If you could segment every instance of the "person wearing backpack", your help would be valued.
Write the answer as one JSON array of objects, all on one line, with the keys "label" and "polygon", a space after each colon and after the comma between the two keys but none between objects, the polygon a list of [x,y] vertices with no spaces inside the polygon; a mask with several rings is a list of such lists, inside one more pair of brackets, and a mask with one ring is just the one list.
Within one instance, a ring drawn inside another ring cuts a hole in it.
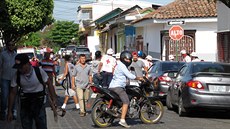
[{"label": "person wearing backpack", "polygon": [[[51,103],[51,107],[56,107],[57,102],[55,93],[54,88],[52,84],[48,78],[48,76],[44,70],[38,67],[32,67],[26,54],[18,54],[15,58],[15,63],[13,67],[13,68],[17,69],[17,72],[13,77],[11,81],[11,85],[9,101],[8,111],[11,111],[13,103],[17,94],[18,87],[16,86],[19,86],[19,97],[21,107],[20,108],[20,115],[22,127],[24,129],[32,129],[33,123],[34,120],[35,122],[36,129],[47,129],[47,123],[45,107],[45,98],[46,92],[45,94],[46,84],[48,87],[49,96]],[[12,112],[8,112],[7,120],[12,122]],[[52,108],[55,113],[56,109],[57,108]]]},{"label": "person wearing backpack", "polygon": [[59,81],[63,81],[64,79],[65,78],[66,78],[67,84],[67,89],[66,87],[64,102],[61,108],[64,109],[66,108],[66,105],[69,99],[69,97],[73,97],[74,103],[75,101],[76,109],[78,110],[80,109],[79,102],[78,104],[78,99],[76,95],[76,92],[74,91],[75,89],[76,88],[72,87],[71,82],[71,77],[74,69],[74,65],[71,62],[71,56],[69,55],[65,55],[65,64],[64,73],[62,77]]}]

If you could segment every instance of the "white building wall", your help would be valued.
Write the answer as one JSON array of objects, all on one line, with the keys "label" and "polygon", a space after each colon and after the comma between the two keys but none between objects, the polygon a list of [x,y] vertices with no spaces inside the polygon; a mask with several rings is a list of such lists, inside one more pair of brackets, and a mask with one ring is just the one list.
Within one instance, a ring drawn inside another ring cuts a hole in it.
[{"label": "white building wall", "polygon": [[217,7],[218,19],[218,31],[230,31],[230,8],[229,8],[224,4],[222,2],[218,1]]},{"label": "white building wall", "polygon": [[[217,61],[217,32],[216,34],[217,28],[217,22],[205,22],[203,23],[187,23],[184,25],[182,25],[183,29],[186,30],[196,30],[195,39],[195,49],[197,53],[200,58],[206,61]],[[144,45],[146,46],[147,43],[149,43],[149,54],[156,58],[160,58],[161,56],[161,42],[160,31],[165,30],[169,30],[171,26],[167,26],[167,25],[163,23],[159,23],[155,24],[154,23],[150,24],[147,24],[144,28],[144,32],[143,36],[144,40]]]},{"label": "white building wall", "polygon": [[145,26],[144,29],[144,36],[143,34],[144,42],[144,46],[147,46],[147,43],[149,43],[149,55],[150,55],[154,58],[160,58],[161,54],[160,56],[161,51],[160,32],[163,28],[163,25],[161,24],[150,24],[152,25]]}]

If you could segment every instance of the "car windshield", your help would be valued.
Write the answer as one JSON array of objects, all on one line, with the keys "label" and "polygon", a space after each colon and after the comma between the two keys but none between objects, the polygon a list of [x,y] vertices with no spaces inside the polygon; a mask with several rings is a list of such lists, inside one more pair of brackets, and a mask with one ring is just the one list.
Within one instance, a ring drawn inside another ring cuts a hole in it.
[{"label": "car windshield", "polygon": [[163,63],[162,64],[162,71],[167,71],[172,70],[175,71],[173,70],[178,71],[182,66],[183,65],[185,64],[182,62],[165,62]]},{"label": "car windshield", "polygon": [[66,50],[73,50],[77,47],[75,46],[68,46],[67,45]]},{"label": "car windshield", "polygon": [[34,53],[24,53],[30,58],[28,59],[32,59],[33,56],[34,58]]},{"label": "car windshield", "polygon": [[75,51],[80,52],[89,52],[89,49],[87,48],[77,48],[77,50]]},{"label": "car windshield", "polygon": [[212,63],[208,64],[210,63],[204,63],[200,64],[195,64],[194,63],[192,72],[194,73],[199,72],[212,72],[221,73],[219,72],[224,73],[230,73],[230,65],[224,64],[220,64]]}]

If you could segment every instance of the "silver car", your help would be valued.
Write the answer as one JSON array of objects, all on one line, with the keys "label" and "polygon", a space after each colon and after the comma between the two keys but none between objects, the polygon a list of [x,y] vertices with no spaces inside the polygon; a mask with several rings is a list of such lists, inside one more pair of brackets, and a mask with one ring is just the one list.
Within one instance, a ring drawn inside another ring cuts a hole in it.
[{"label": "silver car", "polygon": [[230,110],[230,64],[225,63],[211,62],[191,62],[186,64],[181,68],[172,84],[172,85],[169,89],[168,94],[166,100],[166,105],[169,109],[173,109],[174,107],[178,107],[178,112],[179,116],[183,116],[192,111],[196,108],[200,108],[219,109]]}]

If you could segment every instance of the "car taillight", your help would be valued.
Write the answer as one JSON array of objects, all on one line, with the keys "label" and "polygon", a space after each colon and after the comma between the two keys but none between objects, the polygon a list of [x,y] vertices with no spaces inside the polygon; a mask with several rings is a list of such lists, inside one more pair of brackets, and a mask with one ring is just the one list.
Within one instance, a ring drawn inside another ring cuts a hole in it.
[{"label": "car taillight", "polygon": [[190,88],[200,89],[204,89],[204,86],[200,83],[202,82],[196,81],[189,81],[188,83],[187,81],[187,86],[192,87]]},{"label": "car taillight", "polygon": [[172,80],[170,77],[166,76],[161,76],[157,78],[162,82],[171,82]]},{"label": "car taillight", "polygon": [[93,92],[95,93],[99,93],[99,89],[97,87],[93,86],[90,87]]}]

